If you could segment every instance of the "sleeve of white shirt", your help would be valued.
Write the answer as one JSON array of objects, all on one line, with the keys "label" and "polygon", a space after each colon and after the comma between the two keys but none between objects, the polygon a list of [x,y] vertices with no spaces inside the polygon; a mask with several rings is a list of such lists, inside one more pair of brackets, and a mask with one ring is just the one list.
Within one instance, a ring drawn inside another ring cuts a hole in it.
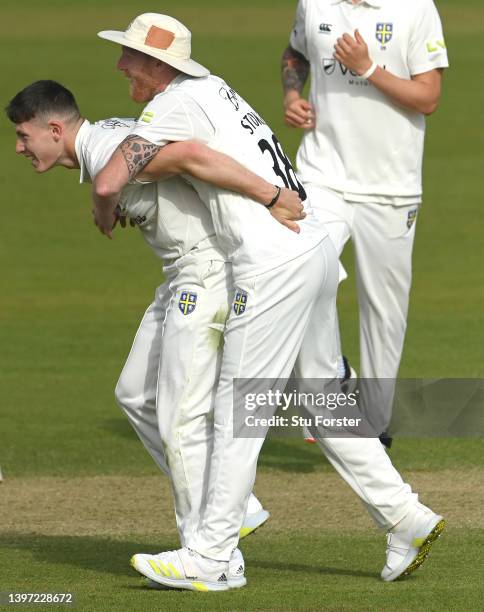
[{"label": "sleeve of white shirt", "polygon": [[446,47],[440,18],[436,7],[433,0],[423,0],[415,3],[415,18],[413,27],[410,33],[410,38],[408,52],[408,66],[410,75],[420,74],[435,69],[449,67]]},{"label": "sleeve of white shirt", "polygon": [[306,27],[305,23],[306,13],[306,0],[299,0],[296,12],[296,16],[293,28],[290,37],[290,43],[291,47],[303,55],[308,58],[306,35]]},{"label": "sleeve of white shirt", "polygon": [[99,142],[96,142],[96,138],[91,134],[88,142],[82,148],[82,158],[80,161],[81,169],[80,182],[91,182],[107,163],[111,157],[114,151],[122,139],[117,138],[110,140],[104,139],[103,146],[99,146]]},{"label": "sleeve of white shirt", "polygon": [[[133,124],[133,120],[128,119],[122,120],[115,118],[98,121],[94,124],[89,126],[89,130],[85,135],[81,147],[80,157],[81,175],[81,182],[90,182],[104,167],[108,162],[117,147],[130,132],[130,124]],[[103,128],[104,125],[108,125],[111,127]]]},{"label": "sleeve of white shirt", "polygon": [[194,139],[207,144],[213,138],[215,131],[212,124],[203,110],[194,99],[187,95],[177,92],[170,91],[157,96],[146,106],[141,115],[132,129],[132,133],[160,146],[164,146],[170,142],[184,141]]}]

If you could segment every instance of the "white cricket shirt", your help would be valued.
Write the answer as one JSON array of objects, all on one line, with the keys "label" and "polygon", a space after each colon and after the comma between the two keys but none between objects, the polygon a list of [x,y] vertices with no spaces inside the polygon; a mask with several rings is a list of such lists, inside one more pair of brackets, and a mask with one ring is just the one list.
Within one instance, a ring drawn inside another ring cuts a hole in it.
[{"label": "white cricket shirt", "polygon": [[[268,181],[281,186],[289,186],[303,190],[279,142],[265,122],[233,89],[218,77],[189,78],[185,75],[179,75],[164,92],[157,95],[146,107],[132,132],[153,143],[164,145],[167,141],[196,139],[232,157]],[[191,180],[201,198],[210,209],[218,241],[232,265],[234,278],[241,279],[265,272],[289,261],[313,248],[327,235],[325,229],[316,219],[308,207],[308,217],[300,223],[301,234],[294,233],[276,221],[265,207],[243,196],[197,181]]]},{"label": "white cricket shirt", "polygon": [[440,19],[432,0],[367,0],[354,6],[349,0],[299,0],[295,23],[290,39],[291,46],[307,58],[311,66],[310,102],[316,108],[316,128],[304,134],[297,156],[297,165],[304,181],[325,186],[343,193],[346,200],[355,201],[379,201],[383,203],[408,204],[420,201],[422,190],[421,174],[424,142],[425,122],[423,115],[403,109],[392,102],[368,81],[357,76],[333,58],[335,41],[346,32],[353,36],[357,27],[368,46],[371,59],[398,77],[408,79],[413,75],[449,66]]},{"label": "white cricket shirt", "polygon": [[[168,274],[184,265],[187,256],[195,255],[200,263],[210,259],[223,261],[227,258],[221,251],[216,240],[215,233],[210,215],[194,189],[177,177],[155,183],[127,185],[122,193],[120,205],[127,216],[135,220],[145,239],[164,263],[164,271]],[[134,119],[111,118],[91,124],[86,120],[82,125],[76,137],[75,148],[81,170],[80,182],[90,182],[107,163],[116,148],[129,134],[135,123]]]}]

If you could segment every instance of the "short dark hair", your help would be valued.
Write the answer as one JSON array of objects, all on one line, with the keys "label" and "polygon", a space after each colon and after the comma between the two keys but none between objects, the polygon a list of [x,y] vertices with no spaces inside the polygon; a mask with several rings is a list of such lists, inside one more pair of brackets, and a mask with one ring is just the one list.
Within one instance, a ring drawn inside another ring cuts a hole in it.
[{"label": "short dark hair", "polygon": [[72,93],[62,85],[52,80],[39,80],[29,85],[16,94],[9,103],[5,110],[8,117],[14,124],[19,124],[30,120],[34,118],[47,118],[53,115],[60,115],[68,120],[75,120],[80,118],[80,112],[75,99]]}]

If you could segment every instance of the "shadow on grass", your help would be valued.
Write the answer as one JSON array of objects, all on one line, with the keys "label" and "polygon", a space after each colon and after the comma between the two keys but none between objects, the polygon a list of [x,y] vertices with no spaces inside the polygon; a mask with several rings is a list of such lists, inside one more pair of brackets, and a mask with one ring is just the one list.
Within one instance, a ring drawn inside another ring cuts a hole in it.
[{"label": "shadow on grass", "polygon": [[22,534],[9,533],[0,535],[0,550],[23,551],[31,553],[37,561],[66,566],[66,565],[108,574],[133,576],[133,571],[128,563],[133,554],[141,552],[155,553],[164,550],[172,550],[178,547],[178,543],[174,540],[159,540],[151,543],[146,540],[116,540],[90,536],[52,536],[32,534]]},{"label": "shadow on grass", "polygon": [[285,571],[293,573],[316,574],[351,577],[378,578],[379,574],[377,572],[373,572],[349,569],[324,566],[317,564],[301,564],[289,563],[271,562],[252,560],[250,565],[253,567],[266,570],[277,571]]},{"label": "shadow on grass", "polygon": [[[144,540],[131,540],[123,541],[97,537],[82,536],[50,536],[34,534],[23,534],[8,533],[0,535],[0,550],[29,552],[36,561],[94,571],[101,574],[133,577],[133,571],[129,564],[130,557],[137,552],[157,553],[161,550],[173,550],[179,546],[174,540],[158,541],[152,544]],[[372,578],[377,578],[377,573],[344,568],[323,566],[316,562],[302,563],[290,563],[274,561],[257,560],[257,554],[250,555],[250,567],[271,572],[286,572],[306,574]]]}]

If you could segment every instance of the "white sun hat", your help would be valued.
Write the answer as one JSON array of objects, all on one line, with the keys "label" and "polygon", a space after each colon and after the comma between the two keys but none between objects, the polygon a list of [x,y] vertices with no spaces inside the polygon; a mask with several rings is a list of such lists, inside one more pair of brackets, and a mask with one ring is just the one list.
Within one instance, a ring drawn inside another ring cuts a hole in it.
[{"label": "white sun hat", "polygon": [[98,32],[98,36],[136,50],[156,58],[191,76],[200,77],[209,75],[210,71],[190,58],[191,52],[191,32],[179,21],[169,16],[155,13],[145,13],[136,17],[129,25],[125,32],[111,30]]}]

